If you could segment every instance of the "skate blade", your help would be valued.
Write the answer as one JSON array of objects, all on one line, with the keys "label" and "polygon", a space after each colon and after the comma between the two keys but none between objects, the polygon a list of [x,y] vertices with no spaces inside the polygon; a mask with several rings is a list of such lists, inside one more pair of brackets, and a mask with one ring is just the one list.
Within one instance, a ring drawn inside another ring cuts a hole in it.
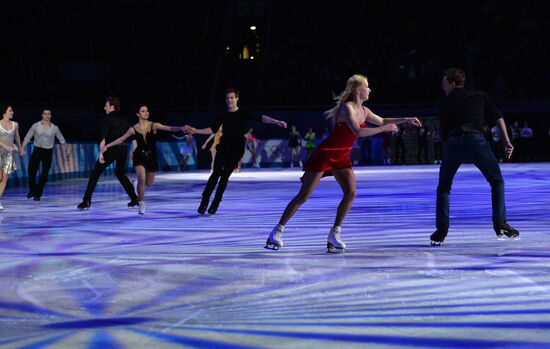
[{"label": "skate blade", "polygon": [[442,241],[433,241],[432,239],[431,244],[431,246],[441,246]]},{"label": "skate blade", "polygon": [[521,240],[521,237],[519,236],[509,237],[504,234],[502,234],[496,238],[498,239],[496,240],[501,241],[516,241]]},{"label": "skate blade", "polygon": [[345,248],[337,247],[329,243],[327,243],[327,253],[334,254],[342,254],[345,252]]},{"label": "skate blade", "polygon": [[265,244],[264,248],[267,249],[276,251],[280,249],[281,246],[272,242],[268,239],[266,242],[266,246]]},{"label": "skate blade", "polygon": [[340,248],[329,248],[328,250],[327,248],[327,253],[330,254],[344,254],[345,250],[346,249]]}]

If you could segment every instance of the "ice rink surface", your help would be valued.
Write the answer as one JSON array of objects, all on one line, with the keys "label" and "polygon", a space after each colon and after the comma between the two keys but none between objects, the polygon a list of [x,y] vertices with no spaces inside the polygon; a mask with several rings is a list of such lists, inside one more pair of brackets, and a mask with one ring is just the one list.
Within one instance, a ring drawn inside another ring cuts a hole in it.
[{"label": "ice rink surface", "polygon": [[217,214],[200,216],[195,212],[209,172],[159,173],[155,185],[146,191],[147,213],[142,217],[126,206],[128,199],[116,179],[101,177],[89,211],[77,212],[87,179],[75,179],[49,183],[39,204],[26,199],[26,188],[8,188],[2,200],[5,211],[0,214],[0,348],[366,348],[550,348],[550,164],[502,164],[505,181],[508,222],[522,233],[520,241],[498,241],[492,229],[490,186],[474,166],[464,164],[456,175],[451,196],[451,227],[446,241],[439,247],[430,247],[429,236],[434,230],[438,165],[412,166],[356,167],[358,194],[341,232],[348,247],[343,255],[326,254],[326,240],[342,193],[333,178],[324,178],[313,195],[288,224],[284,235],[285,246],[277,252],[264,249],[265,241],[289,200],[299,191],[301,173],[298,169],[248,170],[233,175]]}]

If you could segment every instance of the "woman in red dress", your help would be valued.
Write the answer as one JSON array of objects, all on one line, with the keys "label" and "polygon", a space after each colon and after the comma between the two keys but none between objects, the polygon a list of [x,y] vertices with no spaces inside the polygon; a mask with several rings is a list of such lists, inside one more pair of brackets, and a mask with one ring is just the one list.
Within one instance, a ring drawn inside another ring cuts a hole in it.
[{"label": "woman in red dress", "polygon": [[[399,129],[395,125],[407,122],[419,127],[422,123],[416,118],[382,118],[361,104],[369,99],[370,90],[367,78],[361,75],[354,75],[348,79],[345,91],[335,98],[336,106],[325,113],[333,122],[333,130],[328,138],[324,140],[312,154],[305,165],[301,188],[298,194],[288,204],[278,224],[273,229],[266,242],[266,248],[277,250],[283,246],[282,236],[285,226],[288,221],[313,192],[322,177],[332,175],[341,186],[343,193],[343,197],[339,205],[334,223],[327,239],[327,246],[328,252],[343,252],[346,246],[340,237],[341,225],[356,195],[356,182],[350,159],[350,154],[354,141],[359,137],[365,137],[384,132],[395,132]],[[365,128],[367,122],[380,127]]]}]

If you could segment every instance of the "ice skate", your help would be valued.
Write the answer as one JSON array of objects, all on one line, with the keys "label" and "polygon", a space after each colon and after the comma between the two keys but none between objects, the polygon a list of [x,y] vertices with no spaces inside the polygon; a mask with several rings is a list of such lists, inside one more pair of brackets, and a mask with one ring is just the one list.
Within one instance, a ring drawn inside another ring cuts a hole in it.
[{"label": "ice skate", "polygon": [[519,231],[513,228],[505,222],[500,222],[496,223],[496,221],[493,225],[494,230],[497,236],[497,239],[502,241],[503,240],[520,240]]},{"label": "ice skate", "polygon": [[327,238],[327,253],[343,253],[346,247],[345,243],[342,241],[340,236],[341,232],[341,227],[337,226],[336,226],[331,229],[331,230]]},{"label": "ice skate", "polygon": [[133,199],[127,204],[128,208],[135,208],[139,207],[139,201],[137,199]]},{"label": "ice skate", "polygon": [[278,250],[282,247],[283,247],[283,242],[282,237],[284,230],[285,227],[281,225],[276,225],[273,229],[266,242],[265,248],[267,249]]},{"label": "ice skate", "polygon": [[140,201],[138,202],[139,206],[139,215],[144,215],[146,210],[145,202],[144,201]]},{"label": "ice skate", "polygon": [[208,199],[203,198],[201,201],[201,202],[198,209],[197,210],[198,213],[202,215],[203,214],[205,213],[208,206]]},{"label": "ice skate", "polygon": [[448,232],[448,230],[443,228],[437,228],[437,229],[430,237],[432,247],[433,246],[440,246],[441,244],[445,239]]},{"label": "ice skate", "polygon": [[77,207],[78,210],[81,211],[88,210],[90,208],[91,204],[91,202],[89,201],[82,201]]},{"label": "ice skate", "polygon": [[218,200],[214,199],[210,206],[208,210],[208,212],[210,215],[214,215],[217,211],[221,200]]}]

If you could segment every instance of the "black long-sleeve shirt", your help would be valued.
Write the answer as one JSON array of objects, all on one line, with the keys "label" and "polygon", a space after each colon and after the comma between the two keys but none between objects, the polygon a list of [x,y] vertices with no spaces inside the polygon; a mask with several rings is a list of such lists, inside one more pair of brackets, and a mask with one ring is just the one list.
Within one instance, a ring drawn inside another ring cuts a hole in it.
[{"label": "black long-sleeve shirt", "polygon": [[445,140],[451,135],[467,132],[476,132],[483,133],[483,129],[485,124],[493,125],[496,120],[503,117],[500,112],[490,100],[485,92],[462,88],[455,88],[440,105],[439,115],[442,138]]},{"label": "black long-sleeve shirt", "polygon": [[113,111],[105,116],[102,121],[103,122],[99,141],[105,138],[105,145],[117,139],[126,133],[126,132],[131,126],[130,122],[125,118],[117,111]]},{"label": "black long-sleeve shirt", "polygon": [[245,141],[244,135],[248,130],[247,126],[248,126],[250,122],[261,122],[263,116],[239,109],[236,112],[230,112],[226,111],[220,114],[218,118],[212,123],[210,127],[215,133],[222,124],[223,126],[222,135],[220,139],[220,142],[217,147],[217,150],[232,151],[237,152],[244,151]]}]

